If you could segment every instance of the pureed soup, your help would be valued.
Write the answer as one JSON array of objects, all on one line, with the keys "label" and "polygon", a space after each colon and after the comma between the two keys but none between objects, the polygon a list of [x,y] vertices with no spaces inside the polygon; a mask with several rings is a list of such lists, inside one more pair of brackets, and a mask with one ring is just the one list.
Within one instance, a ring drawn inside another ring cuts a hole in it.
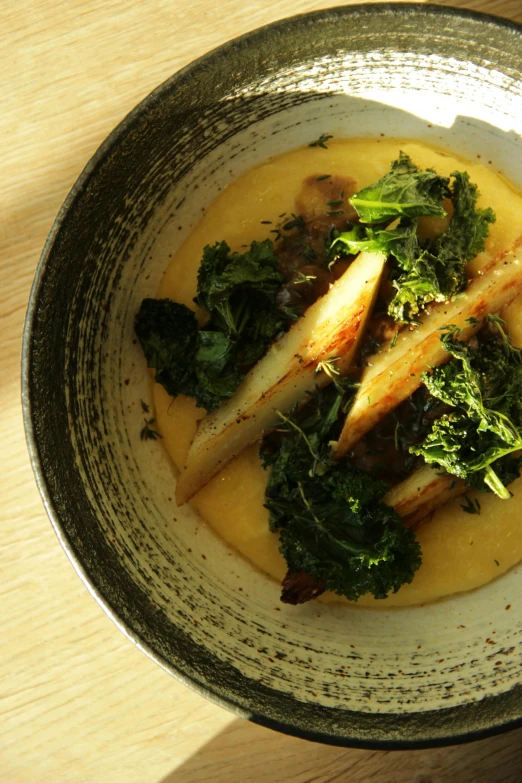
[{"label": "pureed soup", "polygon": [[[522,196],[491,165],[464,160],[423,144],[404,140],[329,140],[326,147],[304,147],[273,159],[247,172],[225,188],[207,210],[198,225],[169,264],[156,297],[172,299],[194,309],[197,275],[204,247],[225,240],[233,251],[242,252],[253,242],[271,238],[284,217],[334,210],[340,194],[346,197],[384,176],[402,149],[421,169],[430,168],[446,177],[456,170],[467,172],[480,191],[479,207],[491,206],[496,214],[484,250],[470,265],[474,273],[512,243],[521,232]],[[384,608],[421,604],[489,583],[522,559],[522,537],[519,532],[519,520],[522,516],[522,479],[518,479],[508,487],[514,496],[506,502],[491,494],[478,493],[481,514],[471,514],[463,509],[475,496],[468,492],[469,501],[457,498],[436,511],[430,521],[415,531],[422,550],[423,563],[411,582],[380,601],[367,594],[359,598],[358,605]],[[230,545],[261,570],[281,583],[288,569],[279,550],[279,536],[269,531],[268,512],[264,505],[267,474],[259,459],[259,443],[254,443],[233,460],[189,501],[205,521]],[[173,400],[159,384],[152,385],[157,425],[163,444],[177,469],[181,471],[199,422],[206,412],[184,395]],[[501,312],[514,344],[522,347],[522,318],[520,296]],[[444,227],[441,217],[426,220],[424,230],[436,232]],[[326,592],[318,600],[343,602],[347,599]]]}]

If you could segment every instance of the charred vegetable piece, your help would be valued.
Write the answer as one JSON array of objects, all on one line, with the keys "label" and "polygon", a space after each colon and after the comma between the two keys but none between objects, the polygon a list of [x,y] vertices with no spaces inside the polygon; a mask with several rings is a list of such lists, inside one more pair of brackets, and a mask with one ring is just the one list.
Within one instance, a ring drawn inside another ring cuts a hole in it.
[{"label": "charred vegetable piece", "polygon": [[496,313],[522,292],[522,237],[510,249],[501,253],[482,270],[471,282],[467,290],[459,297],[448,303],[440,303],[431,307],[430,312],[422,317],[420,325],[414,330],[402,330],[397,338],[382,344],[379,351],[364,369],[353,405],[348,413],[339,441],[335,448],[337,458],[342,457],[362,436],[415,391],[422,382],[422,373],[447,361],[450,357],[439,338],[441,329],[451,324],[461,329],[460,339],[467,340],[478,330],[482,318],[489,313]]},{"label": "charred vegetable piece", "polygon": [[321,595],[325,590],[325,584],[322,579],[318,579],[303,571],[296,573],[288,572],[282,582],[281,601],[293,605],[305,603]]},{"label": "charred vegetable piece", "polygon": [[180,504],[187,501],[240,452],[275,426],[279,421],[277,411],[287,412],[296,404],[302,404],[315,386],[329,384],[339,374],[344,374],[350,367],[375,300],[385,260],[381,255],[363,253],[354,261],[341,278],[334,283],[326,295],[315,302],[306,312],[251,370],[240,385],[233,397],[201,421],[177,486],[177,499]]},{"label": "charred vegetable piece", "polygon": [[425,464],[387,492],[382,501],[395,509],[403,519],[403,523],[408,527],[413,527],[430,518],[433,512],[450,500],[465,493],[467,488],[465,482],[443,472],[435,467]]}]

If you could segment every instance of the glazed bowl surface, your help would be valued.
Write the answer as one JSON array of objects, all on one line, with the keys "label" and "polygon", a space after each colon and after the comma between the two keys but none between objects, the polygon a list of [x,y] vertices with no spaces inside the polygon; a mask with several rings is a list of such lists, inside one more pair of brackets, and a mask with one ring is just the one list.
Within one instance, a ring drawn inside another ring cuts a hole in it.
[{"label": "glazed bowl surface", "polygon": [[152,400],[145,363],[133,334],[133,319],[143,297],[154,295],[168,260],[159,243],[175,252],[221,189],[250,167],[328,132],[337,137],[393,137],[418,139],[469,157],[484,156],[522,189],[522,31],[518,26],[491,17],[421,4],[382,4],[334,8],[284,20],[228,43],[179,72],[153,92],[119,125],[90,161],[65,202],[45,246],[31,294],[24,338],[23,397],[28,444],[39,487],[60,541],[91,593],[128,637],[171,674],[219,704],[268,727],[326,743],[379,748],[420,747],[469,740],[522,725],[521,603],[522,570],[518,567],[483,588],[422,607],[386,611],[317,603],[292,608],[279,603],[279,586],[234,553],[187,507],[175,507],[172,469],[159,441],[142,440],[143,403]]}]

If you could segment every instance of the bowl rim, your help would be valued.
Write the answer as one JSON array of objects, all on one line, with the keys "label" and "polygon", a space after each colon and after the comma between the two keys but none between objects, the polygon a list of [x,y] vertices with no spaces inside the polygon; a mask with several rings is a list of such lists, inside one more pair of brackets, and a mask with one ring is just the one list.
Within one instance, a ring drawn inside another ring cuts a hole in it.
[{"label": "bowl rim", "polygon": [[[431,739],[355,739],[327,734],[321,731],[304,729],[292,724],[251,712],[233,700],[224,697],[211,686],[200,683],[165,659],[163,655],[141,639],[137,632],[122,617],[92,580],[68,538],[60,519],[40,456],[38,440],[33,422],[33,408],[31,387],[33,325],[46,269],[65,220],[88,187],[97,170],[146,112],[162,100],[163,96],[190,79],[194,72],[205,67],[217,57],[226,57],[228,52],[263,40],[266,36],[293,26],[320,20],[339,18],[346,19],[357,15],[398,14],[405,19],[414,16],[457,18],[470,20],[517,34],[522,38],[522,24],[492,14],[440,4],[417,2],[371,2],[323,9],[291,15],[250,30],[213,48],[175,72],[144,97],[114,128],[99,146],[81,171],[65,199],[46,238],[36,269],[30,292],[23,330],[21,362],[21,390],[23,418],[27,447],[34,476],[48,516],[58,539],[73,567],[91,595],[124,635],[161,668],[184,685],[210,701],[242,718],[275,731],[308,740],[336,746],[378,750],[399,750],[444,747],[487,738],[522,727],[522,717],[484,728]],[[445,709],[460,710],[462,705]]]}]

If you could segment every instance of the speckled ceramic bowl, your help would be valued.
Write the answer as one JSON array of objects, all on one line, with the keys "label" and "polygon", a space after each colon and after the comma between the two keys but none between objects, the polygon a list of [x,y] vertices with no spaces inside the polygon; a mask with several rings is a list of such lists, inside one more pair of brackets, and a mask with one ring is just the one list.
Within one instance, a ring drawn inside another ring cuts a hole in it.
[{"label": "speckled ceramic bowl", "polygon": [[167,671],[216,702],[262,725],[319,741],[379,748],[420,747],[476,738],[522,724],[522,571],[518,567],[483,589],[422,608],[380,612],[313,603],[298,608],[280,605],[278,586],[229,551],[189,508],[175,508],[172,472],[159,442],[139,440],[143,419],[140,400],[151,400],[144,360],[133,340],[133,318],[142,296],[154,294],[165,264],[153,251],[160,232],[175,224],[172,252],[196,224],[199,215],[224,185],[253,164],[328,132],[338,136],[377,135],[416,137],[470,156],[485,154],[522,187],[522,36],[520,27],[497,19],[428,5],[380,5],[337,8],[282,21],[227,44],[175,75],[141,103],[110,136],[89,163],[62,208],[45,247],[30,300],[24,347],[24,404],[29,446],[40,490],[61,543],[91,592],[126,635]]}]

